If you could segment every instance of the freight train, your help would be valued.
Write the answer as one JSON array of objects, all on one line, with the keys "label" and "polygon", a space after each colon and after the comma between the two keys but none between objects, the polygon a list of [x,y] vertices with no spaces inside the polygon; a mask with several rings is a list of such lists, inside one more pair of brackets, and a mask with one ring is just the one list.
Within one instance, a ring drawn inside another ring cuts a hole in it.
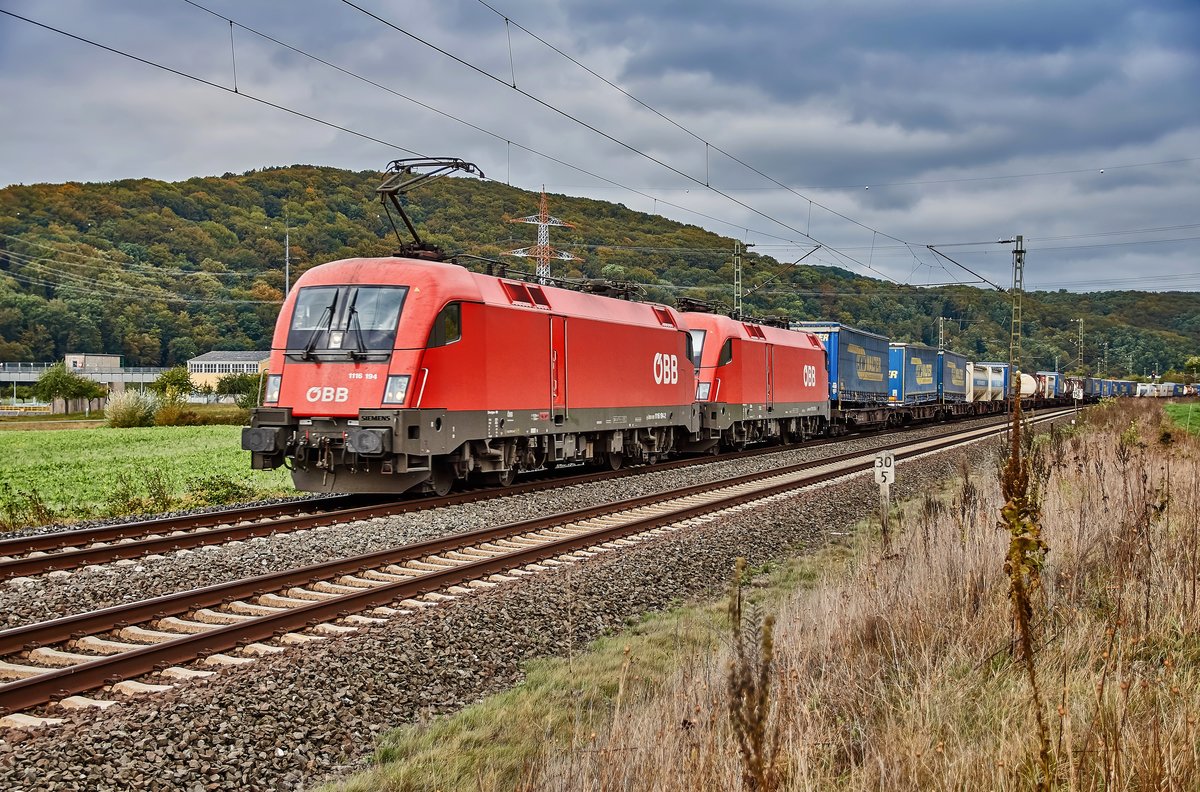
[{"label": "freight train", "polygon": [[[275,330],[263,400],[241,438],[256,470],[288,466],[298,489],[325,492],[444,492],[467,478],[503,487],[520,471],[582,462],[612,468],[766,442],[789,442],[856,429],[1003,411],[1011,387],[1007,364],[973,363],[950,351],[899,343],[840,324],[803,322],[789,328],[607,296],[592,282],[583,291],[474,272],[456,264],[397,257],[348,259],[307,270],[286,299]],[[1049,404],[1062,396],[1063,378],[1052,371],[1018,376],[1022,396]]]},{"label": "freight train", "polygon": [[465,479],[498,486],[510,484],[517,472],[576,462],[616,468],[682,454],[702,454],[767,442],[797,442],[814,436],[1003,411],[1011,394],[1045,405],[1065,399],[1061,373],[1011,374],[1006,363],[973,363],[953,352],[897,342],[838,323],[806,321],[789,326],[731,318],[690,303],[675,307],[623,299],[607,284],[538,281],[467,270],[421,242],[396,195],[407,188],[452,170],[479,171],[461,160],[394,161],[379,192],[401,215],[416,242],[392,257],[350,259],[322,264],[303,273],[284,302],[274,333],[263,397],[241,439],[255,469],[289,468],[298,489],[323,492],[446,492]]}]

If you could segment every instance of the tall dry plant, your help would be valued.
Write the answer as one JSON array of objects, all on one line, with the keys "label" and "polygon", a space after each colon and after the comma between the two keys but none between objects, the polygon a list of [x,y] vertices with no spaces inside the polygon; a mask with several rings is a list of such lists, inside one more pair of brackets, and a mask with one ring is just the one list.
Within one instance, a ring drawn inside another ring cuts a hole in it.
[{"label": "tall dry plant", "polygon": [[1041,488],[1035,484],[1031,487],[1031,468],[1041,474],[1047,467],[1039,462],[1031,444],[1023,449],[1021,405],[1018,397],[1014,404],[1008,461],[1001,477],[1001,490],[1006,502],[1001,510],[1001,526],[1009,531],[1010,539],[1003,569],[1009,580],[1009,597],[1017,634],[1018,651],[1029,681],[1031,698],[1035,713],[1039,742],[1038,764],[1041,771],[1037,784],[1039,790],[1050,790],[1054,782],[1054,770],[1050,735],[1043,698],[1039,686],[1034,654],[1033,603],[1041,588],[1041,571],[1049,547],[1041,536],[1040,515],[1037,493]]},{"label": "tall dry plant", "polygon": [[[1049,786],[1068,792],[1135,792],[1200,789],[1200,574],[1200,441],[1179,434],[1164,446],[1155,401],[1130,399],[1090,408],[1060,442],[1020,427],[1021,459],[1030,458],[1026,507],[1053,551],[1026,587],[1032,650],[1019,658],[1009,576],[997,574],[996,558],[1007,557],[1011,533],[996,530],[998,512],[1007,502],[1000,473],[1007,468],[1011,442],[998,443],[997,467],[988,453],[967,452],[961,489],[899,505],[907,529],[895,533],[897,563],[878,564],[872,537],[798,561],[779,581],[804,582],[772,608],[769,730],[778,730],[778,792],[875,792],[884,789],[1016,791]],[[618,725],[564,751],[549,752],[530,787],[550,791],[649,789],[665,792],[745,788],[742,753],[729,716],[729,667],[736,648],[728,641],[714,654],[688,652],[658,687],[626,693]],[[1031,704],[1025,656],[1036,657],[1036,674],[1053,737],[1051,775],[1040,764],[1036,714]],[[799,497],[763,512],[762,520],[801,519],[813,505]],[[747,634],[745,651],[761,646],[761,636]],[[711,628],[729,636],[729,624],[723,619]]]},{"label": "tall dry plant", "polygon": [[739,557],[736,562],[729,598],[728,611],[733,642],[727,677],[729,718],[736,740],[742,764],[742,779],[746,788],[755,792],[770,792],[778,787],[780,780],[779,748],[781,732],[772,725],[771,673],[774,655],[774,617],[769,615],[762,619],[758,613],[745,614],[743,604],[743,593],[746,564],[745,558]]}]

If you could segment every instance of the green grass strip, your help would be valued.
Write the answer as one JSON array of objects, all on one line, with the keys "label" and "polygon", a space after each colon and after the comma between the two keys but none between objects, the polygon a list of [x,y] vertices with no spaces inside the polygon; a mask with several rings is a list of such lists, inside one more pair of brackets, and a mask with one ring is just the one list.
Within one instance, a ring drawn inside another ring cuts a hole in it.
[{"label": "green grass strip", "polygon": [[113,493],[123,489],[144,489],[149,478],[160,479],[174,496],[182,498],[199,485],[213,487],[235,482],[252,497],[293,492],[288,475],[282,468],[274,471],[250,471],[249,453],[240,449],[240,426],[216,425],[211,426],[173,427],[64,429],[60,431],[0,431],[0,479],[8,498],[21,493],[33,493],[59,516],[79,519],[113,512]]},{"label": "green grass strip", "polygon": [[1195,435],[1200,435],[1200,403],[1189,402],[1164,405],[1164,410],[1175,424],[1189,433]]}]

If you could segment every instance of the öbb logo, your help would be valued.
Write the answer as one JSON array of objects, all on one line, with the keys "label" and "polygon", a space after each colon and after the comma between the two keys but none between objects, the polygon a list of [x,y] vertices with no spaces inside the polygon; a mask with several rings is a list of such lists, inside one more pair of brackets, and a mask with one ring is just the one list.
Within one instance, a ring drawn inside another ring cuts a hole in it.
[{"label": "\u00f6bb logo", "polygon": [[661,353],[656,353],[653,365],[653,373],[655,384],[678,384],[678,360],[676,355]]},{"label": "\u00f6bb logo", "polygon": [[336,387],[329,386],[323,387],[315,386],[308,389],[306,393],[306,399],[310,402],[335,402],[339,403],[348,401],[349,395],[348,387]]}]

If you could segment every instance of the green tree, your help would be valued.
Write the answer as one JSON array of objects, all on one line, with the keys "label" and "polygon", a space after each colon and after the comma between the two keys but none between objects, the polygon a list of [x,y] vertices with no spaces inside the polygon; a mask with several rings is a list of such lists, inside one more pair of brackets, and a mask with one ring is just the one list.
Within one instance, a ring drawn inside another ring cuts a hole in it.
[{"label": "green tree", "polygon": [[218,381],[216,390],[218,394],[236,396],[235,404],[244,409],[249,409],[261,405],[264,373],[257,374],[245,373],[238,373],[224,376]]},{"label": "green tree", "polygon": [[190,374],[185,366],[176,366],[162,373],[154,382],[149,384],[149,389],[162,396],[174,398],[180,398],[193,392],[194,388],[190,378]]},{"label": "green tree", "polygon": [[219,379],[216,386],[216,393],[220,395],[243,395],[256,393],[259,383],[259,375],[250,373],[234,373],[223,376]]},{"label": "green tree", "polygon": [[192,358],[196,357],[198,353],[197,345],[192,338],[185,336],[173,338],[167,343],[168,363],[179,366],[185,365]]},{"label": "green tree", "polygon": [[33,387],[33,394],[38,398],[45,401],[51,401],[55,399],[92,399],[101,398],[106,395],[106,390],[97,382],[67,370],[64,364],[57,364],[46,369]]}]

